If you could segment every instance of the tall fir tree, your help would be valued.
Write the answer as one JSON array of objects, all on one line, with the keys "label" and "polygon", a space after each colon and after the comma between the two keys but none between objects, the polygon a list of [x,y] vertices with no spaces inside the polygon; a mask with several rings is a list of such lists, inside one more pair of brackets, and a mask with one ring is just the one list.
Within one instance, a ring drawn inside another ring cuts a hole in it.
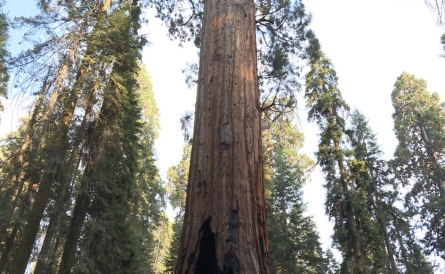
[{"label": "tall fir tree", "polygon": [[421,248],[414,234],[414,230],[410,223],[411,218],[411,214],[397,206],[400,201],[400,190],[402,187],[393,175],[392,167],[388,165],[386,161],[382,159],[382,152],[379,146],[375,135],[370,128],[364,115],[356,109],[351,115],[351,125],[348,133],[354,153],[354,157],[358,160],[363,162],[367,171],[362,177],[363,186],[367,191],[368,210],[371,214],[371,216],[378,224],[374,239],[368,239],[379,244],[372,251],[372,256],[376,257],[376,260],[386,262],[386,270],[381,269],[382,273],[399,273],[403,271],[405,273],[433,273],[432,267],[421,252]]},{"label": "tall fir tree", "polygon": [[304,137],[293,122],[293,115],[289,114],[276,119],[273,124],[265,122],[267,130],[263,130],[263,148],[265,160],[265,181],[268,206],[267,218],[269,240],[271,273],[328,273],[328,263],[323,251],[314,224],[310,216],[305,216],[305,206],[302,195],[302,187],[306,182],[315,164],[307,155],[298,153],[303,145]]},{"label": "tall fir tree", "polygon": [[309,110],[308,119],[317,123],[320,129],[320,135],[319,148],[316,154],[318,162],[325,176],[327,195],[325,204],[326,212],[334,222],[334,228],[333,243],[340,251],[343,258],[340,273],[379,273],[385,271],[383,242],[379,239],[378,224],[370,210],[371,198],[369,194],[369,188],[370,182],[366,166],[366,162],[359,158],[355,157],[355,148],[351,141],[347,125],[349,114],[349,107],[342,97],[338,86],[336,73],[330,61],[321,50],[318,39],[310,32],[310,45],[308,49],[309,61],[311,68],[306,77],[306,100]]}]

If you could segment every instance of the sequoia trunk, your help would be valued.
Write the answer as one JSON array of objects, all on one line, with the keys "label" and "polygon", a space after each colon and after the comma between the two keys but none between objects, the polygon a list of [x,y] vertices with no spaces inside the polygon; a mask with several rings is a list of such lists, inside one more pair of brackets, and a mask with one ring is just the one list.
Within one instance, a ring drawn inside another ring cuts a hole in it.
[{"label": "sequoia trunk", "polygon": [[253,0],[217,0],[204,2],[204,16],[201,37],[200,65],[192,151],[184,222],[176,273],[268,273],[268,255],[261,143],[261,133],[255,33],[255,8]]}]

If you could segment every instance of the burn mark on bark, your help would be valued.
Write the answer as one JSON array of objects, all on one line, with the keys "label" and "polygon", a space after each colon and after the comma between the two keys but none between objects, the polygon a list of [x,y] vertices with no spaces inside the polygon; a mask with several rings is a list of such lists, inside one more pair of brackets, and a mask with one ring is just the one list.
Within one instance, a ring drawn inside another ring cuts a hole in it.
[{"label": "burn mark on bark", "polygon": [[[194,258],[195,252],[193,252],[188,256],[187,260],[188,268],[192,263]],[[189,270],[185,271],[188,272],[188,271]]]},{"label": "burn mark on bark", "polygon": [[229,225],[229,236],[226,242],[231,242],[236,243],[236,239],[237,221],[237,210],[232,209],[231,217]]},{"label": "burn mark on bark", "polygon": [[199,232],[202,236],[201,237],[199,246],[200,250],[199,251],[199,255],[196,263],[195,274],[220,274],[217,264],[216,253],[216,239],[217,235],[211,231],[210,224],[212,217],[210,216],[202,225]]},{"label": "burn mark on bark", "polygon": [[224,268],[222,273],[225,274],[237,274],[241,273],[241,269],[239,261],[236,255],[231,251],[228,251],[230,252],[226,254],[224,258]]},{"label": "burn mark on bark", "polygon": [[266,256],[264,245],[264,241],[262,236],[260,236],[259,239],[259,245],[262,259],[264,259]]}]

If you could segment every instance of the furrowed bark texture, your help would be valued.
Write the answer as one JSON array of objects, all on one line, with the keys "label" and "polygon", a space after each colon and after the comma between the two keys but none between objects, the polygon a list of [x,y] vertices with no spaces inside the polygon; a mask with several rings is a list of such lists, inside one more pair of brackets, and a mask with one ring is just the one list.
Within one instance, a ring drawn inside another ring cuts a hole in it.
[{"label": "furrowed bark texture", "polygon": [[180,250],[175,273],[253,273],[268,273],[268,252],[266,230],[266,222],[261,145],[261,134],[255,32],[255,9],[253,0],[214,0],[204,2],[204,17],[201,38],[200,66],[193,141],[184,224],[182,233]]}]

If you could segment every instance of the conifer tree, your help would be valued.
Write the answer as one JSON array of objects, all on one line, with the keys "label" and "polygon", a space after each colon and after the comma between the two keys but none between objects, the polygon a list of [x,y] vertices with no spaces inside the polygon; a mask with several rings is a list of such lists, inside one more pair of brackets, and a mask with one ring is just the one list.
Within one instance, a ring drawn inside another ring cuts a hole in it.
[{"label": "conifer tree", "polygon": [[311,68],[306,77],[306,100],[309,110],[308,119],[317,123],[320,129],[320,135],[319,148],[316,154],[320,165],[325,176],[327,193],[325,205],[327,214],[335,223],[334,228],[333,243],[340,251],[343,257],[341,268],[341,273],[368,273],[372,271],[381,271],[383,262],[373,256],[377,250],[381,248],[381,243],[373,241],[377,235],[377,224],[372,218],[368,209],[368,195],[366,187],[366,168],[364,162],[354,158],[354,150],[350,147],[347,132],[347,119],[349,112],[349,107],[343,99],[338,87],[336,73],[330,61],[321,50],[318,39],[310,32],[311,43],[308,49],[309,63]]},{"label": "conifer tree", "polygon": [[[212,3],[194,1],[153,1],[159,15],[170,27],[170,34],[181,41],[192,40],[201,49],[198,79],[198,92],[195,115],[195,121],[187,200],[177,272],[193,271],[211,273],[221,271],[246,271],[250,273],[268,273],[268,256],[265,226],[265,204],[261,162],[260,111],[275,111],[295,107],[295,93],[299,89],[296,63],[289,62],[290,56],[298,56],[303,43],[305,30],[309,20],[300,1],[235,1]],[[270,105],[259,105],[258,84],[263,98],[270,97]],[[247,203],[237,203],[239,193],[244,193],[242,200]],[[255,36],[256,29],[259,35],[258,41]],[[286,102],[278,99],[290,98]],[[254,232],[245,234],[246,229]]]},{"label": "conifer tree", "polygon": [[[292,122],[293,114],[289,113],[285,115],[277,114],[279,117],[272,122],[268,117],[263,122],[263,149],[265,165],[265,180],[268,211],[268,232],[270,239],[270,252],[271,273],[318,273],[328,273],[328,259],[324,255],[319,242],[318,236],[315,231],[315,227],[310,217],[304,216],[304,206],[302,199],[301,188],[314,164],[307,156],[298,153],[303,141],[303,136]],[[171,204],[178,212],[173,225],[174,234],[167,264],[167,273],[174,273],[174,266],[177,256],[179,240],[183,219],[183,210],[185,206],[185,196],[191,147],[188,143],[184,148],[183,157],[179,164],[169,169],[167,174],[167,190]]]},{"label": "conifer tree", "polygon": [[422,227],[426,228],[425,242],[427,252],[443,256],[445,249],[444,234],[444,223],[445,170],[443,166],[445,147],[445,104],[441,102],[437,93],[428,93],[426,81],[404,72],[396,81],[392,95],[392,100],[395,111],[393,115],[394,123],[394,131],[399,142],[395,154],[393,164],[396,169],[396,177],[406,186],[410,186],[410,190],[407,194],[405,201],[405,206],[414,213],[419,212]]},{"label": "conifer tree", "polygon": [[[86,78],[86,69],[89,65],[91,60],[87,57],[83,59],[77,71],[73,74],[73,86],[65,86],[69,70],[81,41],[81,36],[70,35],[69,31],[78,30],[79,35],[85,32],[88,23],[100,22],[100,15],[106,12],[108,4],[97,3],[73,20],[78,19],[80,24],[66,24],[64,31],[55,32],[52,24],[59,20],[64,22],[62,7],[47,2],[48,6],[42,7],[42,16],[36,16],[36,22],[31,19],[22,18],[21,23],[37,26],[37,30],[48,29],[46,42],[35,44],[34,49],[20,54],[18,63],[29,64],[19,68],[16,73],[29,73],[30,77],[24,77],[24,82],[20,83],[22,88],[33,85],[38,79],[34,77],[43,71],[49,73],[41,85],[40,92],[28,125],[28,133],[22,147],[22,158],[24,162],[12,175],[11,180],[13,184],[11,189],[14,194],[8,198],[14,201],[10,208],[16,212],[19,216],[24,217],[24,226],[20,238],[18,238],[14,254],[11,258],[11,273],[20,273],[24,271],[35,241],[44,212],[50,198],[54,183],[61,174],[68,175],[63,172],[64,162],[68,157],[70,148],[69,131],[72,124],[76,105]],[[61,64],[55,70],[57,58],[51,50],[63,56],[68,50],[68,55],[61,59]],[[85,52],[86,56],[94,50],[94,46],[90,44]],[[16,220],[12,231],[17,231],[20,221]],[[17,199],[17,194],[24,191],[23,199]],[[47,60],[49,69],[41,69]],[[67,9],[76,9],[76,7],[67,5]],[[63,183],[59,185],[61,189],[67,188]],[[32,207],[27,207],[28,201],[32,201]],[[14,232],[7,237],[15,239]],[[50,134],[46,134],[48,129],[52,130]],[[6,224],[12,225],[7,219]],[[91,36],[87,35],[87,41]],[[67,182],[63,178],[61,182]],[[57,47],[61,47],[58,52]],[[37,74],[32,73],[37,70]],[[61,14],[57,15],[58,10]]]},{"label": "conifer tree", "polygon": [[268,205],[268,227],[271,273],[326,273],[328,266],[311,217],[305,216],[305,206],[302,200],[302,188],[315,164],[309,157],[298,152],[302,148],[304,136],[292,122],[293,115],[289,114],[276,119],[274,123],[266,123],[268,130],[263,131],[263,150],[268,151],[267,147],[271,145],[270,155],[265,154],[265,181]]},{"label": "conifer tree", "polygon": [[351,114],[351,127],[348,132],[354,152],[354,156],[357,160],[363,161],[367,172],[363,177],[367,193],[368,209],[371,213],[371,217],[378,223],[378,233],[374,234],[376,237],[368,240],[374,241],[385,247],[377,246],[371,253],[378,260],[386,262],[386,273],[399,273],[403,270],[406,273],[433,273],[432,267],[423,255],[420,247],[414,234],[414,231],[410,223],[410,213],[403,210],[396,206],[396,202],[400,201],[399,194],[399,190],[401,187],[395,179],[392,170],[382,158],[382,154],[375,135],[370,128],[363,114],[356,110]]},{"label": "conifer tree", "polygon": [[[37,87],[38,95],[32,112],[24,130],[24,138],[19,140],[20,149],[8,156],[14,162],[2,168],[2,204],[8,205],[4,212],[15,213],[1,215],[0,233],[2,245],[2,269],[10,273],[22,273],[27,265],[36,260],[35,273],[86,271],[93,273],[140,273],[152,271],[153,235],[160,222],[164,194],[154,160],[152,149],[159,128],[157,112],[151,90],[150,82],[140,78],[147,72],[137,64],[144,39],[138,36],[140,8],[138,1],[113,3],[107,0],[94,2],[74,1],[60,3],[53,1],[40,1],[41,14],[33,18],[21,18],[17,24],[23,26],[32,25],[36,27],[26,34],[26,38],[46,33],[42,43],[36,42],[33,49],[22,53],[18,58],[14,72],[24,76],[17,86],[25,90],[29,87]],[[59,20],[64,22],[54,31],[53,24]],[[32,248],[34,255],[29,261]]]},{"label": "conifer tree", "polygon": [[[0,97],[7,97],[7,86],[9,79],[9,75],[6,62],[7,58],[9,54],[6,48],[6,43],[8,39],[8,25],[7,18],[3,10],[3,5],[4,4],[0,3]],[[3,111],[3,106],[0,100],[0,111]]]},{"label": "conifer tree", "polygon": [[186,144],[184,145],[182,158],[178,165],[170,167],[167,172],[167,177],[166,190],[169,202],[173,209],[177,212],[172,225],[173,234],[165,265],[166,269],[166,273],[175,273],[175,268],[179,251],[180,240],[184,218],[184,213],[186,201],[187,183],[189,172],[191,149],[192,149],[191,140]]}]

